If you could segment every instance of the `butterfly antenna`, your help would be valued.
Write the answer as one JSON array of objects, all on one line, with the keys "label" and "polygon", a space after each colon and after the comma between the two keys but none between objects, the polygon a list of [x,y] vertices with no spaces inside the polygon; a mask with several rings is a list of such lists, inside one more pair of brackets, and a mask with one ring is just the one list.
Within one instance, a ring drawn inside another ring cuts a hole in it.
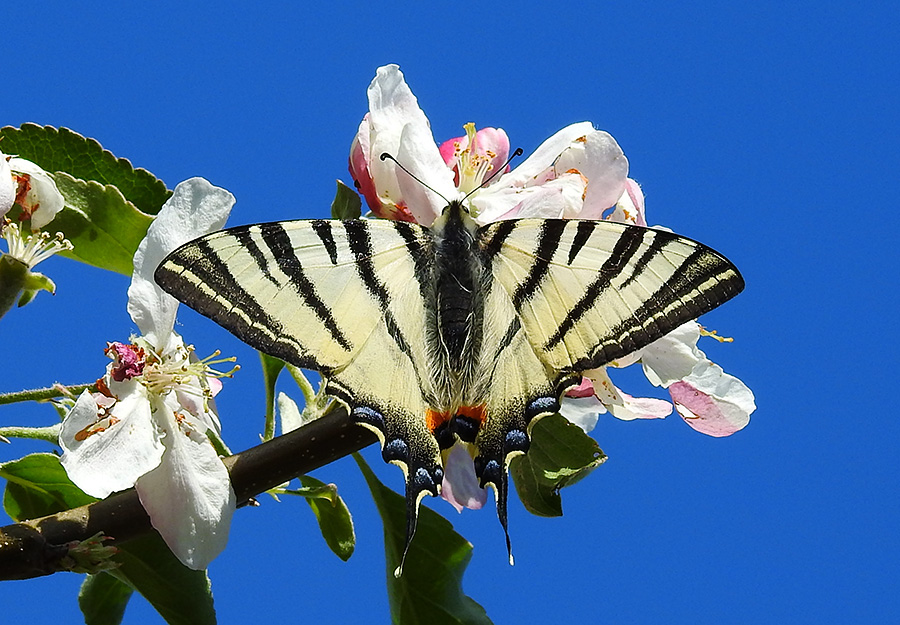
[{"label": "butterfly antenna", "polygon": [[523,150],[520,146],[511,154],[505,163],[501,167],[496,169],[493,173],[478,186],[463,197],[462,201],[466,200],[469,196],[488,185],[492,180],[503,172],[513,159],[523,155]]},{"label": "butterfly antenna", "polygon": [[420,183],[422,186],[436,194],[449,204],[450,201],[439,192],[410,171],[394,157],[389,153],[385,152],[380,155],[380,161],[390,160],[394,162],[399,168],[416,181]]}]

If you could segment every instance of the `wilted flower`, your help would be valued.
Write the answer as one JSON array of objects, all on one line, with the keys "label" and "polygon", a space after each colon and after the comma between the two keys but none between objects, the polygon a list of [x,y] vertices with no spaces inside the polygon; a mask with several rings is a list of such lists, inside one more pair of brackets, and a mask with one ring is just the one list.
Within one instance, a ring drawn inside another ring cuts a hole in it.
[{"label": "wilted flower", "polygon": [[211,431],[218,435],[220,427],[213,400],[221,385],[210,365],[220,361],[199,361],[173,328],[178,302],[154,284],[151,276],[164,255],[193,237],[222,228],[234,202],[233,195],[196,177],[178,185],[150,227],[135,256],[133,280],[128,293],[128,312],[143,334],[127,344],[110,342],[105,353],[113,360],[97,384],[98,393],[83,393],[63,422],[59,441],[64,451],[61,461],[73,482],[90,495],[101,498],[134,485],[151,521],[176,556],[187,566],[201,570],[224,549],[236,500],[227,471],[206,434]]}]

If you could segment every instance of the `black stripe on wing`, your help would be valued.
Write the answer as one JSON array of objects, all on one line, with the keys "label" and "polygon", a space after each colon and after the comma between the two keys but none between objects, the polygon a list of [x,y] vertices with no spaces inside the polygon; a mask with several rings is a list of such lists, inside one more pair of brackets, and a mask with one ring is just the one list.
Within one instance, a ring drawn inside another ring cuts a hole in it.
[{"label": "black stripe on wing", "polygon": [[[373,247],[367,223],[361,220],[348,220],[341,223],[346,231],[349,248],[356,260],[357,273],[368,291],[379,302],[379,308],[383,311],[386,330],[402,353],[408,356],[416,369],[417,377],[421,377],[422,372],[418,371],[417,364],[408,342],[390,309],[391,296],[385,284],[380,281],[377,275],[373,261]],[[393,222],[395,226],[402,222]],[[421,387],[421,378],[419,382]]]},{"label": "black stripe on wing", "polygon": [[314,220],[310,222],[313,230],[317,235],[328,253],[332,265],[337,265],[337,247],[332,232],[331,220]]},{"label": "black stripe on wing", "polygon": [[[670,280],[661,285],[644,304],[635,310],[630,318],[624,320],[610,330],[610,336],[619,338],[596,346],[589,355],[574,364],[573,370],[577,371],[597,368],[644,347],[680,326],[715,308],[741,292],[744,287],[744,281],[737,269],[726,259],[702,244],[697,244],[697,248],[685,260]],[[713,279],[715,284],[700,291],[696,289]]]},{"label": "black stripe on wing", "polygon": [[547,275],[551,261],[556,253],[566,226],[566,220],[546,220],[541,227],[536,248],[534,252],[535,259],[525,280],[519,284],[513,295],[513,304],[517,312],[521,310],[522,304],[534,294]]},{"label": "black stripe on wing", "polygon": [[609,288],[612,281],[622,272],[639,248],[643,240],[646,230],[639,228],[629,228],[624,231],[618,240],[610,256],[603,265],[594,281],[588,286],[580,300],[568,313],[543,348],[549,351],[563,341],[567,333],[572,330],[581,318],[594,307],[597,299]]},{"label": "black stripe on wing", "polygon": [[[325,375],[330,375],[330,369],[319,366],[315,359],[285,330],[233,276],[232,269],[206,239],[199,239],[172,252],[160,265],[155,272],[154,279],[163,289],[193,309],[226,328],[244,342],[259,350],[273,355],[298,366],[315,367]],[[240,243],[248,228],[238,228],[216,237],[228,237]]]},{"label": "black stripe on wing", "polygon": [[276,222],[259,225],[259,230],[262,238],[279,268],[290,280],[292,285],[296,292],[321,322],[336,343],[349,352],[353,347],[338,325],[331,311],[318,294],[315,286],[306,274],[297,255],[290,238],[281,223]]}]

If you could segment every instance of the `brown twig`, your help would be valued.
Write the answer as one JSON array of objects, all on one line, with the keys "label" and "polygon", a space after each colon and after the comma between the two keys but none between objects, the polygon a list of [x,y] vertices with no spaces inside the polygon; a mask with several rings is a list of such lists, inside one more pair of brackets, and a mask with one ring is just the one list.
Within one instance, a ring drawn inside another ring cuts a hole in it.
[{"label": "brown twig", "polygon": [[[100,532],[118,542],[129,540],[152,530],[149,519],[133,488],[113,495],[99,502],[40,518],[25,521],[0,528],[0,580],[23,579],[51,574],[59,570],[59,562],[67,553],[66,543],[88,539]],[[296,430],[224,459],[229,472],[238,501],[243,502],[297,476],[312,471],[377,441],[373,433],[355,424],[344,409],[338,409],[326,417],[310,423]]]}]

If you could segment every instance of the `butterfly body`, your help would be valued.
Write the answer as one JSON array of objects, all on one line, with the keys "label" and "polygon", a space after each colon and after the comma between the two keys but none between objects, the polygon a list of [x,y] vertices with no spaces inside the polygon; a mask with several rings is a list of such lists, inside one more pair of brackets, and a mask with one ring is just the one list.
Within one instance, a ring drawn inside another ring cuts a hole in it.
[{"label": "butterfly body", "polygon": [[358,423],[379,435],[384,459],[401,467],[405,472],[409,539],[413,536],[419,502],[425,494],[438,495],[443,477],[442,451],[460,440],[472,447],[477,478],[496,489],[499,517],[505,530],[509,459],[528,450],[532,425],[541,417],[558,411],[561,394],[581,380],[581,373],[613,362],[729,299],[744,287],[733,264],[703,245],[668,232],[602,221],[524,219],[477,225],[460,202],[451,202],[430,229],[408,222],[381,220],[313,220],[250,225],[217,232],[182,246],[163,261],[154,277],[166,290],[256,348],[298,366],[318,370],[327,381],[327,391],[345,404]]}]

